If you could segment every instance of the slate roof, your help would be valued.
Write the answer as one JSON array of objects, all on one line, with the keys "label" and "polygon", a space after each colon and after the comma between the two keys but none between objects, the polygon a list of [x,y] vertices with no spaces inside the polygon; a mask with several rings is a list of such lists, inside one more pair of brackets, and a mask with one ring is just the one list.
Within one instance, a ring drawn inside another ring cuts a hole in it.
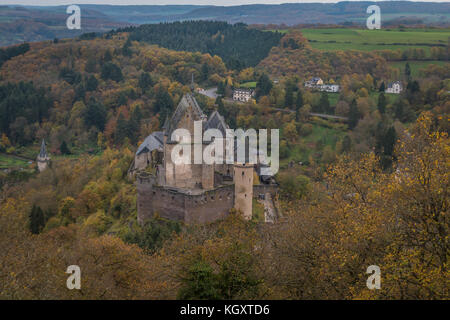
[{"label": "slate roof", "polygon": [[154,150],[164,151],[163,150],[163,136],[164,136],[163,132],[159,131],[155,132],[154,132],[145,139],[144,141],[139,147],[135,155],[139,155],[144,152],[150,152]]},{"label": "slate roof", "polygon": [[209,119],[206,124],[205,129],[205,130],[212,129],[218,129],[222,134],[225,139],[226,136],[226,129],[229,129],[228,125],[225,122],[224,118],[220,115],[218,111],[214,111],[209,118]]},{"label": "slate roof", "polygon": [[46,149],[45,141],[43,138],[41,145],[39,156],[39,158],[46,159],[44,158],[48,158],[48,155]]},{"label": "slate roof", "polygon": [[193,120],[197,121],[206,118],[206,116],[203,112],[195,99],[190,93],[184,95],[177,107],[172,117],[168,123],[164,133],[166,136],[171,137],[173,131],[177,128],[178,124],[182,118],[188,107],[192,108],[194,115]]}]

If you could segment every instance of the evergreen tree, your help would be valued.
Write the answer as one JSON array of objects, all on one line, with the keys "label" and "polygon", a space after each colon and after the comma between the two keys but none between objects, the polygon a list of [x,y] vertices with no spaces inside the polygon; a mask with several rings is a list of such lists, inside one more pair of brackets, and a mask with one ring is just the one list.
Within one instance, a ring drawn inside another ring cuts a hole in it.
[{"label": "evergreen tree", "polygon": [[317,112],[331,113],[332,112],[329,101],[328,96],[329,95],[325,92],[324,91],[321,95],[319,102],[318,109],[317,107]]},{"label": "evergreen tree", "polygon": [[408,61],[405,65],[404,73],[407,80],[409,81],[411,77],[411,69],[409,64]]},{"label": "evergreen tree", "polygon": [[128,38],[121,50],[122,51],[122,55],[129,57],[132,55],[132,50],[130,49],[131,45],[131,42],[129,38]]},{"label": "evergreen tree", "polygon": [[144,91],[150,87],[154,84],[150,74],[146,72],[144,72],[140,75],[138,84],[140,88]]},{"label": "evergreen tree", "polygon": [[201,80],[203,81],[207,81],[209,77],[209,68],[207,64],[205,62],[202,66],[201,71]]},{"label": "evergreen tree", "polygon": [[118,82],[122,81],[123,80],[123,76],[120,67],[113,63],[110,62],[106,63],[102,66],[101,74],[101,78],[104,80],[112,80]]},{"label": "evergreen tree", "polygon": [[123,141],[128,135],[128,124],[125,118],[122,113],[120,113],[118,118],[116,127],[115,136],[114,136],[116,144],[121,144]]},{"label": "evergreen tree", "polygon": [[357,107],[357,104],[355,98],[350,105],[349,112],[349,117],[348,121],[349,129],[354,129],[357,125],[361,116],[361,115]]},{"label": "evergreen tree", "polygon": [[61,143],[60,150],[61,154],[66,155],[72,154],[71,153],[67,145],[66,141],[64,141]]},{"label": "evergreen tree", "polygon": [[342,142],[342,152],[348,152],[350,151],[352,147],[352,143],[351,139],[349,135],[345,135]]},{"label": "evergreen tree", "polygon": [[136,106],[131,115],[128,124],[128,134],[130,139],[133,144],[137,143],[137,141],[139,137],[140,123],[142,118],[142,114],[139,106]]},{"label": "evergreen tree", "polygon": [[174,103],[171,96],[170,95],[166,89],[162,88],[157,92],[156,99],[154,106],[154,111],[155,113],[159,113],[161,117],[159,118],[163,119],[167,116],[173,111],[174,107]]},{"label": "evergreen tree", "polygon": [[386,98],[384,92],[382,92],[379,94],[377,107],[380,113],[380,114],[384,114],[386,110],[386,107],[387,103]]},{"label": "evergreen tree", "polygon": [[269,94],[273,86],[272,82],[266,74],[262,74],[258,80],[257,82],[256,89],[256,97],[258,98]]},{"label": "evergreen tree", "polygon": [[97,90],[98,84],[98,82],[97,78],[93,75],[92,75],[88,77],[86,81],[86,91],[93,91]]},{"label": "evergreen tree", "polygon": [[385,90],[385,85],[384,81],[383,81],[380,86],[379,91],[380,92],[384,92]]},{"label": "evergreen tree", "polygon": [[291,87],[290,85],[286,87],[285,94],[285,107],[287,108],[291,108],[294,102],[294,94],[292,86]]},{"label": "evergreen tree", "polygon": [[103,131],[105,126],[106,120],[106,111],[103,105],[95,100],[95,98],[91,97],[86,107],[86,112],[85,110],[84,117],[85,123],[89,128],[93,126],[97,128],[101,131]]},{"label": "evergreen tree", "polygon": [[32,209],[29,215],[29,223],[30,231],[34,234],[39,234],[42,230],[45,225],[45,218],[44,213],[40,207],[35,205],[33,205]]}]

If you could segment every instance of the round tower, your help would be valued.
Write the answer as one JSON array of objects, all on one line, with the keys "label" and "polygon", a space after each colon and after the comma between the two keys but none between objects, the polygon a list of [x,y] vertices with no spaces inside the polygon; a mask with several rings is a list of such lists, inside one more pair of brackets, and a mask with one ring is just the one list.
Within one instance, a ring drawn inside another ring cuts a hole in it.
[{"label": "round tower", "polygon": [[253,176],[254,166],[251,164],[242,164],[234,164],[234,173],[235,195],[235,201],[234,206],[236,210],[241,212],[246,219],[249,220],[252,218],[252,210],[253,188]]}]

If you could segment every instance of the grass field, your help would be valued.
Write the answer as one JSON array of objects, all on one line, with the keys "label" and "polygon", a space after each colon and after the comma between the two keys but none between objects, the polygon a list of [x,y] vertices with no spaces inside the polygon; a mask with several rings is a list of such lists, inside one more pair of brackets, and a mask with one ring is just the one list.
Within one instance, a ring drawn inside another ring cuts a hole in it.
[{"label": "grass field", "polygon": [[256,88],[257,82],[255,81],[251,82],[249,82],[241,84],[240,87],[244,88],[248,88],[252,89]]},{"label": "grass field", "polygon": [[0,154],[0,169],[16,168],[20,168],[22,167],[24,168],[29,166],[27,161],[21,159],[13,156],[2,154]]},{"label": "grass field", "polygon": [[361,51],[406,49],[411,48],[422,48],[429,52],[431,46],[440,45],[447,45],[450,34],[450,29],[387,29],[375,30],[361,29],[332,28],[328,29],[301,29],[303,35],[309,40],[312,47],[318,49],[326,51],[349,50],[361,50]]}]

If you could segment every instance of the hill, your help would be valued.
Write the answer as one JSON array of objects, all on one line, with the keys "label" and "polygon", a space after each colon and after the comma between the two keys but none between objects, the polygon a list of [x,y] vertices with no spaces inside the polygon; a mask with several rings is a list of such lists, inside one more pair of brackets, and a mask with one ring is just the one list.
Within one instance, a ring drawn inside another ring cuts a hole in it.
[{"label": "hill", "polygon": [[380,6],[383,17],[383,26],[403,24],[408,25],[414,25],[423,24],[427,25],[448,26],[450,19],[450,3],[415,2],[405,1],[384,1],[381,2],[300,3],[273,5],[268,5],[214,6],[176,5],[144,6],[80,5],[83,17],[82,30],[66,30],[65,21],[68,16],[65,11],[67,6],[0,6],[0,46],[29,41],[49,40],[55,38],[77,37],[82,32],[102,32],[126,26],[154,23],[194,20],[206,20],[225,21],[231,23],[241,22],[248,24],[283,24],[289,26],[301,24],[321,24],[364,25],[367,18],[366,10],[369,5],[376,4]]},{"label": "hill", "polygon": [[151,44],[157,44],[168,49],[177,50],[207,53],[220,56],[225,62],[229,68],[239,70],[248,67],[257,65],[262,59],[266,57],[270,49],[278,44],[282,36],[280,33],[263,32],[258,30],[248,28],[243,24],[238,24],[232,25],[224,22],[202,21],[189,21],[183,22],[153,24],[119,30],[123,32],[130,32],[130,40],[140,41],[144,41]]}]

